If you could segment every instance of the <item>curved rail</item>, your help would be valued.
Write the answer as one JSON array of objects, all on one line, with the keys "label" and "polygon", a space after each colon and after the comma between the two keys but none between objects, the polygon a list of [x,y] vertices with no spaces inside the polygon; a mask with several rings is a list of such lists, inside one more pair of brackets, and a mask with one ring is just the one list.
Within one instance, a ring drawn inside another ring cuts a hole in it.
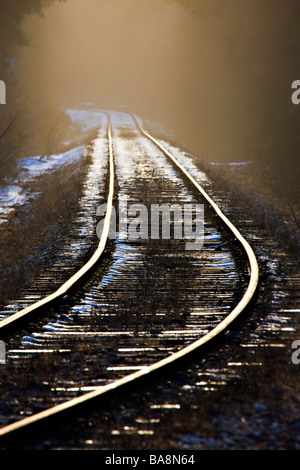
[{"label": "curved rail", "polygon": [[142,128],[134,115],[133,117],[136,125],[141,132],[150,140],[180,169],[212,207],[216,213],[229,229],[240,243],[245,251],[247,255],[250,267],[250,278],[248,287],[242,299],[233,311],[228,315],[224,321],[219,324],[213,331],[217,330],[216,334],[218,334],[219,328],[222,324],[221,331],[236,318],[249,303],[253,296],[257,287],[259,276],[259,271],[257,261],[254,252],[249,244],[234,225],[229,220],[223,213],[216,203],[213,201],[200,185],[178,161],[161,143]]},{"label": "curved rail", "polygon": [[0,323],[0,330],[8,326],[32,312],[37,310],[41,307],[64,295],[72,287],[84,276],[88,273],[93,266],[98,262],[103,252],[106,245],[109,232],[110,221],[112,212],[114,189],[114,165],[112,143],[110,118],[108,115],[108,131],[109,163],[109,188],[106,213],[104,221],[103,228],[97,249],[87,263],[53,293],[37,301],[25,308],[3,320]]},{"label": "curved rail", "polygon": [[156,371],[168,365],[189,354],[210,341],[227,328],[245,309],[252,299],[258,285],[259,273],[257,261],[253,251],[248,243],[236,228],[227,218],[218,207],[189,173],[175,158],[173,155],[139,125],[135,116],[133,116],[135,123],[144,136],[149,139],[162,150],[189,179],[213,208],[221,219],[232,232],[236,239],[240,242],[246,253],[249,261],[250,269],[250,277],[248,286],[242,298],[238,304],[225,319],[209,332],[199,339],[171,355],[155,363],[150,366],[144,367],[137,371],[102,387],[65,402],[6,426],[0,429],[0,437],[21,429],[29,425],[33,424],[88,401],[98,397]]}]

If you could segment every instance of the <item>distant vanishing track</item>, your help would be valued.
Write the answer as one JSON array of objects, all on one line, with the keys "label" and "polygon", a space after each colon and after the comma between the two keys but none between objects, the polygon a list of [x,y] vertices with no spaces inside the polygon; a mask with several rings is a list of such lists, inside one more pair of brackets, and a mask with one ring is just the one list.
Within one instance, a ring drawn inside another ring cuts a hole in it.
[{"label": "distant vanishing track", "polygon": [[[36,414],[8,425],[0,429],[0,437],[18,430],[86,402],[124,385],[134,381],[166,366],[187,355],[210,341],[226,329],[245,309],[249,304],[257,288],[259,276],[258,264],[252,248],[236,228],[222,212],[215,202],[210,198],[204,190],[190,174],[164,146],[142,128],[135,116],[132,116],[139,131],[157,146],[190,181],[213,209],[235,238],[241,245],[247,256],[249,264],[249,282],[243,297],[233,310],[214,328],[196,341],[167,357],[122,378],[73,399],[67,401]],[[73,276],[56,291],[52,294],[0,322],[0,331],[28,314],[51,302],[67,292],[76,283],[99,261],[107,242],[112,208],[114,189],[114,163],[110,119],[108,119],[109,172],[109,190],[107,202],[107,209],[101,238],[97,250],[89,261]]]}]

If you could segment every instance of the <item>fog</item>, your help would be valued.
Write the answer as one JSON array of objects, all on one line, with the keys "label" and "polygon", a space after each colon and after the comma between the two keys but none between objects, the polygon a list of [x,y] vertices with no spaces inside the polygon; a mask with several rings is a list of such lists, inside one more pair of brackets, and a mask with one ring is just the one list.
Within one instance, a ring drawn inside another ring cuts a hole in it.
[{"label": "fog", "polygon": [[101,109],[117,109],[132,112],[158,123],[172,135],[175,143],[207,160],[219,162],[254,160],[266,166],[280,167],[288,161],[297,163],[299,138],[296,131],[299,123],[300,110],[291,101],[291,85],[299,70],[299,2],[295,0],[177,0],[67,0],[63,2],[55,2],[43,10],[43,16],[33,15],[23,17],[22,30],[30,45],[15,48],[14,80],[19,100],[28,110],[27,124],[31,126],[32,140],[44,124],[40,117],[47,108],[58,109],[81,106],[88,102]]}]

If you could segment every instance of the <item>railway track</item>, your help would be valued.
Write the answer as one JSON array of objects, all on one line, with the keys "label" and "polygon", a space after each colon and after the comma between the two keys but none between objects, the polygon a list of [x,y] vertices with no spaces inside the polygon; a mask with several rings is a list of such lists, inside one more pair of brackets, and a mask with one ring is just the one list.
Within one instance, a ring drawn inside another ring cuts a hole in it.
[{"label": "railway track", "polygon": [[[48,320],[38,326],[38,330],[23,338],[21,347],[8,353],[20,364],[39,350],[42,357],[44,349],[57,352],[67,360],[74,351],[79,355],[78,342],[80,338],[84,359],[94,356],[91,365],[99,364],[94,372],[91,366],[91,374],[99,372],[98,378],[90,376],[85,363],[83,376],[75,374],[65,387],[59,381],[56,370],[55,386],[47,384],[53,392],[49,402],[43,403],[41,412],[32,413],[27,402],[24,410],[29,415],[4,425],[0,430],[0,436],[6,436],[95,399],[136,381],[170,365],[208,343],[226,330],[251,302],[258,283],[258,265],[252,249],[245,239],[204,190],[199,181],[206,176],[192,166],[185,168],[186,160],[180,155],[176,157],[160,142],[143,129],[136,117],[112,114],[107,123],[107,136],[109,179],[106,211],[98,248],[86,264],[52,293],[0,321],[0,332],[5,336],[6,329],[13,332],[20,320],[31,323],[33,313],[35,322],[39,311],[49,310],[54,321]],[[198,203],[204,204],[206,214],[204,244],[202,249],[186,250],[185,240],[152,240],[148,238],[128,241],[117,232],[115,242],[109,241],[109,231],[112,223],[113,203],[119,206],[125,201],[140,210],[141,197],[146,206],[176,201],[180,205]],[[97,270],[108,242],[112,246],[110,263],[105,272]],[[72,306],[63,306],[66,294],[73,298]],[[63,389],[63,397],[57,393]]]}]

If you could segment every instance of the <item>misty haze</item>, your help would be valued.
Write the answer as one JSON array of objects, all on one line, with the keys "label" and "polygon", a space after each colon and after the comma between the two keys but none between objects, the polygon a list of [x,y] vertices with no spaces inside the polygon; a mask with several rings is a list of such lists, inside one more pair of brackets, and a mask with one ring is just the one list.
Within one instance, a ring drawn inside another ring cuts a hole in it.
[{"label": "misty haze", "polygon": [[[285,2],[268,0],[240,2],[232,0],[225,3],[220,0],[199,1],[129,0],[71,0],[44,2],[48,6],[42,9],[43,2],[30,2],[20,7],[20,2],[1,2],[1,23],[5,24],[7,14],[11,32],[2,38],[2,55],[1,78],[8,81],[9,91],[7,108],[0,110],[2,119],[8,119],[9,109],[18,108],[20,122],[24,116],[31,143],[37,139],[37,134],[47,133],[47,113],[80,106],[89,103],[100,109],[126,109],[158,123],[173,135],[176,142],[202,158],[215,162],[256,161],[264,168],[271,166],[281,173],[288,173],[288,162],[298,164],[298,138],[296,130],[299,122],[299,109],[291,103],[291,84],[296,79],[299,68],[298,35],[299,3],[292,0]],[[18,24],[14,23],[13,8],[21,10]],[[41,15],[26,15],[41,7]]]}]

